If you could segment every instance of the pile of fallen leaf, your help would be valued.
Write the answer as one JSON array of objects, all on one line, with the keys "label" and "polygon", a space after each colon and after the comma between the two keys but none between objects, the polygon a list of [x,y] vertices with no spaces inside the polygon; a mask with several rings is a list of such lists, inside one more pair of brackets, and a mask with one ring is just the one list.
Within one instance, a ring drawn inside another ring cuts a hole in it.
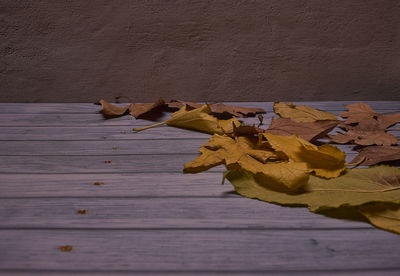
[{"label": "pile of fallen leaf", "polygon": [[[368,221],[377,227],[400,234],[400,169],[394,166],[380,165],[367,168],[347,168],[351,166],[366,166],[375,165],[383,162],[400,160],[400,150],[397,137],[387,132],[388,128],[400,121],[400,113],[389,115],[377,113],[366,104],[362,103],[347,105],[348,111],[339,115],[346,120],[340,120],[333,114],[302,105],[296,106],[290,103],[274,103],[274,111],[280,118],[273,118],[267,129],[261,129],[263,116],[259,115],[260,122],[258,126],[246,125],[236,118],[220,119],[216,115],[225,114],[237,117],[253,116],[258,113],[265,113],[264,109],[239,107],[220,104],[200,104],[191,102],[177,101],[166,102],[160,99],[154,103],[140,104],[133,103],[123,107],[110,104],[103,100],[99,102],[103,106],[102,113],[106,116],[121,116],[128,113],[137,118],[160,107],[179,108],[168,120],[146,127],[133,129],[139,131],[165,124],[172,126],[204,132],[213,135],[207,143],[200,147],[200,156],[184,165],[184,173],[198,173],[223,164],[227,170],[223,177],[229,180],[240,195],[282,205],[295,206],[307,206],[310,211],[333,217],[364,221]],[[319,139],[327,136],[332,143],[353,144],[359,153],[351,164],[345,164],[345,153],[333,145],[320,143]],[[343,131],[328,135],[337,125]]]}]

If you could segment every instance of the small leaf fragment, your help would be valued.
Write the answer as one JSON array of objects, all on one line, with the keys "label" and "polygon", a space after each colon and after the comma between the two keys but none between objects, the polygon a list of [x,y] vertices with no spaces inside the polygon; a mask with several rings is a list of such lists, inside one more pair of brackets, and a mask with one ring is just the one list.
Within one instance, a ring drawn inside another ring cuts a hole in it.
[{"label": "small leaf fragment", "polygon": [[72,250],[72,246],[68,245],[64,245],[66,246],[59,246],[59,250],[65,252],[71,252]]},{"label": "small leaf fragment", "polygon": [[80,214],[88,214],[88,210],[81,209],[83,210],[78,210],[77,213]]},{"label": "small leaf fragment", "polygon": [[100,186],[98,185],[102,185],[105,183],[103,182],[94,182],[93,185]]}]

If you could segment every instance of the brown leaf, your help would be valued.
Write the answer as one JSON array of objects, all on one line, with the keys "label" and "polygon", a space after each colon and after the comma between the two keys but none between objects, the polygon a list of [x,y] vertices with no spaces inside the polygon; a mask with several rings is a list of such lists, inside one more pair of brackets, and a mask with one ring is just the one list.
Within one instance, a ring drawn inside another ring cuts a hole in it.
[{"label": "brown leaf", "polygon": [[99,186],[100,185],[104,184],[104,182],[94,182],[93,185]]},{"label": "brown leaf", "polygon": [[118,106],[111,104],[104,100],[100,100],[99,103],[100,104],[102,105],[102,109],[100,112],[104,114],[106,116],[119,116],[123,115],[128,111],[129,107],[130,106]]},{"label": "brown leaf", "polygon": [[379,145],[388,146],[392,145],[397,144],[397,138],[393,135],[382,130],[369,131],[353,129],[343,133],[339,133],[336,135],[331,135],[327,136],[332,140],[330,141],[341,144],[350,143],[354,143],[358,145],[366,146],[373,145]]},{"label": "brown leaf", "polygon": [[164,99],[160,98],[155,102],[153,103],[142,103],[138,104],[133,102],[130,104],[126,106],[118,106],[111,104],[104,100],[100,100],[98,104],[101,104],[103,108],[101,111],[104,115],[109,116],[120,116],[124,115],[129,109],[129,114],[137,118],[142,115],[153,110],[154,109],[161,106],[165,105]]},{"label": "brown leaf", "polygon": [[[215,104],[209,104],[209,105],[211,109],[212,113],[228,113],[234,116],[239,117],[244,117],[258,113],[265,113],[265,110],[260,108],[249,108],[237,106],[229,106],[221,103],[217,103]],[[169,103],[168,102],[168,107],[177,108],[179,108],[185,105],[193,109],[201,107],[203,104],[192,102],[176,100],[174,100]]]},{"label": "brown leaf", "polygon": [[341,117],[346,118],[345,124],[349,125],[352,124],[357,124],[356,127],[359,130],[384,130],[389,127],[399,122],[400,122],[400,113],[388,115],[381,114],[376,112],[368,105],[364,103],[356,103],[344,106],[349,110],[340,114]]},{"label": "brown leaf", "polygon": [[143,103],[139,104],[133,103],[129,106],[129,113],[136,118],[137,118],[146,113],[149,112],[158,107],[165,105],[165,101],[161,98],[158,99],[158,100],[153,103]]},{"label": "brown leaf", "polygon": [[367,166],[374,165],[382,162],[400,160],[400,146],[368,146],[370,147],[366,147],[359,150],[359,154],[350,162],[354,163],[358,162],[364,158],[365,158],[363,162],[360,163],[360,165]]},{"label": "brown leaf", "polygon": [[313,122],[296,122],[288,118],[273,118],[269,127],[265,132],[283,136],[289,136],[294,134],[299,136],[305,140],[310,141],[315,141],[315,140],[325,136],[328,133],[339,123],[335,120],[320,120]]}]

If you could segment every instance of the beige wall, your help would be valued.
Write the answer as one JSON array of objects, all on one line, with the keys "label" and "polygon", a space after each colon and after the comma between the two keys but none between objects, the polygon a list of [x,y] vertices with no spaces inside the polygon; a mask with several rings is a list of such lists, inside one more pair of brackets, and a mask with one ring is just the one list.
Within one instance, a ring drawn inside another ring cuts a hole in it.
[{"label": "beige wall", "polygon": [[374,1],[350,0],[239,1],[235,0],[216,1],[194,0],[189,1],[145,0],[139,1],[117,0],[71,0],[0,0],[0,102],[92,102],[102,98],[110,99],[119,94],[128,95],[138,101],[150,101],[158,97],[208,101],[337,100],[400,100],[400,1],[378,0]]}]

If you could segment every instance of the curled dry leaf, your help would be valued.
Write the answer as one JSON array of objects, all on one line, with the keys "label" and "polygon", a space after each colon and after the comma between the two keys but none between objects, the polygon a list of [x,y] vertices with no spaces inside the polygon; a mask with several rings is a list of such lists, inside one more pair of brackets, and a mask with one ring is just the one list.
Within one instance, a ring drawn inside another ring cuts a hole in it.
[{"label": "curled dry leaf", "polygon": [[360,130],[354,129],[343,133],[339,133],[335,135],[330,135],[328,136],[332,142],[341,144],[352,143],[363,146],[376,145],[390,146],[391,145],[397,144],[398,140],[395,136],[382,130],[370,131]]},{"label": "curled dry leaf", "polygon": [[305,140],[310,141],[314,141],[325,136],[328,133],[338,124],[338,120],[320,120],[312,122],[296,122],[288,118],[272,118],[271,124],[270,124],[268,129],[264,132],[277,135],[286,136],[293,135],[297,135]]},{"label": "curled dry leaf", "polygon": [[302,105],[295,105],[291,103],[284,103],[276,102],[274,105],[274,112],[283,118],[287,118],[291,119],[296,122],[312,122],[324,120],[338,120],[335,115],[325,111],[323,111],[306,106]]},{"label": "curled dry leaf", "polygon": [[270,134],[260,133],[257,143],[255,138],[242,136],[234,139],[227,136],[214,135],[207,144],[203,145],[200,149],[201,155],[184,166],[184,172],[191,173],[196,173],[224,163],[228,170],[235,169],[243,169],[251,172],[258,177],[265,180],[264,183],[273,189],[289,192],[293,191],[307,184],[310,172],[314,172],[318,175],[329,178],[338,176],[345,168],[344,162],[345,158],[345,154],[336,148],[328,145],[318,147],[296,136],[278,136]]},{"label": "curled dry leaf", "polygon": [[130,106],[118,106],[111,104],[104,100],[100,100],[98,103],[102,105],[102,109],[100,112],[104,114],[106,116],[121,116],[125,114],[128,111],[129,107]]},{"label": "curled dry leaf", "polygon": [[140,117],[140,116],[153,110],[164,105],[165,105],[165,101],[161,98],[158,99],[158,100],[153,103],[143,103],[139,104],[133,103],[129,106],[129,114],[136,118]]},{"label": "curled dry leaf", "polygon": [[154,109],[161,106],[165,105],[164,99],[160,98],[155,102],[153,103],[142,103],[140,104],[132,103],[126,106],[118,106],[111,104],[104,100],[100,100],[99,102],[102,106],[103,109],[100,112],[104,114],[106,116],[120,116],[124,115],[129,110],[129,114],[137,118],[142,115],[153,110]]},{"label": "curled dry leaf", "polygon": [[170,119],[166,121],[162,122],[149,126],[141,128],[134,128],[133,130],[138,132],[147,129],[151,128],[165,124],[176,127],[194,130],[211,134],[217,133],[220,134],[233,131],[233,124],[239,127],[240,123],[236,118],[234,118],[227,120],[220,120],[210,114],[212,109],[207,105],[203,105],[201,108],[191,109],[187,106],[183,106],[179,111],[173,113]]},{"label": "curled dry leaf", "polygon": [[400,122],[400,113],[393,114],[389,115],[381,114],[376,112],[368,105],[364,103],[356,103],[344,106],[349,110],[340,114],[341,117],[346,118],[345,124],[348,125],[356,124],[356,129],[361,130],[370,130],[374,131],[379,130],[384,130],[389,127],[399,122]]},{"label": "curled dry leaf", "polygon": [[[212,113],[228,113],[234,116],[239,117],[244,117],[258,113],[265,113],[265,110],[261,108],[251,108],[236,106],[231,106],[220,103],[215,103],[217,104],[209,104]],[[169,107],[176,108],[180,108],[185,105],[192,109],[201,107],[203,104],[192,102],[176,100],[174,100],[169,103],[168,104]]]},{"label": "curled dry leaf", "polygon": [[350,162],[353,163],[357,163],[363,159],[365,160],[360,163],[360,165],[367,166],[378,164],[382,162],[400,160],[400,146],[368,146],[370,147],[366,147],[359,150],[359,154]]}]

